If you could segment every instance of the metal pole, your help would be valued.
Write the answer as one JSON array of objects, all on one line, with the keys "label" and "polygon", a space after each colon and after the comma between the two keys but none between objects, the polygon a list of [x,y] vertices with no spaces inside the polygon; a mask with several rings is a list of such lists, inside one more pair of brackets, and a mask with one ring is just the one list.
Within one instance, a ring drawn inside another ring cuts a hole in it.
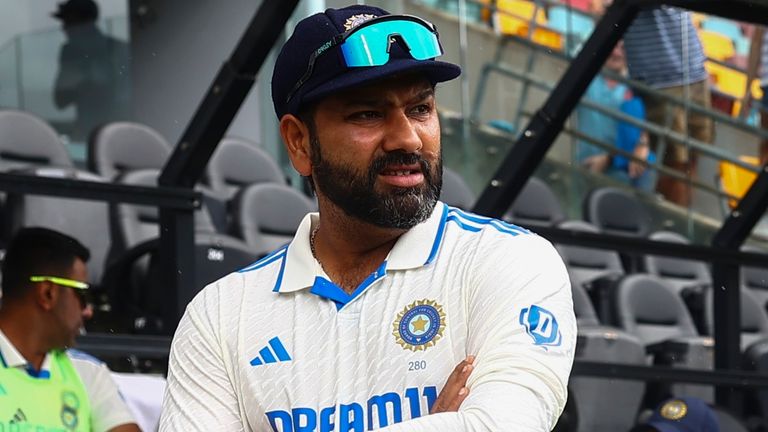
[{"label": "metal pole", "polygon": [[[230,58],[223,64],[157,180],[159,185],[192,188],[202,177],[206,164],[231,123],[255,81],[255,76],[281,33],[295,8],[298,0],[270,1],[262,2],[236,47]],[[162,270],[158,286],[163,289],[164,307],[163,311],[164,331],[172,333],[189,299],[185,292],[192,292],[195,285],[193,212],[160,208],[160,239],[158,249],[159,266]]]},{"label": "metal pole", "polygon": [[522,135],[502,163],[489,184],[482,193],[475,206],[474,212],[493,217],[499,217],[506,211],[544,157],[562,128],[566,119],[575,107],[593,78],[597,73],[617,42],[623,35],[637,14],[638,8],[630,2],[618,0],[611,5],[582,50],[573,61],[543,106],[529,122]]}]

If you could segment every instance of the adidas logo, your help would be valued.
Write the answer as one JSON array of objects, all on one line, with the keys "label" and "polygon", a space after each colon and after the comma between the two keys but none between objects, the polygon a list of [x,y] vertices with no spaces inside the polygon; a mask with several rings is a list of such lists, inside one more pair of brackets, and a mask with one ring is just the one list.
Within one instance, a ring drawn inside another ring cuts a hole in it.
[{"label": "adidas logo", "polygon": [[25,413],[19,408],[16,412],[13,417],[9,423],[11,424],[22,423],[27,421],[27,419]]},{"label": "adidas logo", "polygon": [[258,366],[271,363],[283,362],[287,362],[292,360],[290,356],[277,336],[269,340],[269,345],[264,347],[259,351],[259,355],[252,359],[249,363],[253,366]]}]

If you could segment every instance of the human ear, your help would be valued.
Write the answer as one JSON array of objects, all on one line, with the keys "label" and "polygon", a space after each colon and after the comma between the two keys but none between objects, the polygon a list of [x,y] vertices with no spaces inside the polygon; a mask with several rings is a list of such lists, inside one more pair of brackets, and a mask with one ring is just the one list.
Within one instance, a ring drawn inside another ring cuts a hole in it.
[{"label": "human ear", "polygon": [[294,168],[302,176],[306,177],[311,175],[310,138],[310,131],[306,124],[297,117],[291,114],[285,114],[280,121],[280,132],[289,157]]},{"label": "human ear", "polygon": [[35,284],[33,293],[36,302],[43,310],[48,311],[53,309],[54,305],[59,301],[60,291],[54,284],[47,282],[43,282]]}]

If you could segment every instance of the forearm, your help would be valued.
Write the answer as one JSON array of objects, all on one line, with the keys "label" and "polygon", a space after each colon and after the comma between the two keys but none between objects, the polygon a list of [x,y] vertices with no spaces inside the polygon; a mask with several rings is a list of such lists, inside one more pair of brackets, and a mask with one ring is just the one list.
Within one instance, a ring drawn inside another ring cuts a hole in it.
[{"label": "forearm", "polygon": [[435,414],[407,421],[386,427],[378,430],[389,432],[453,432],[488,432],[504,430],[513,430],[517,432],[547,432],[551,430],[550,420],[551,416],[536,393],[525,387],[510,383],[498,382],[491,384],[486,384],[470,393],[469,397],[457,412],[447,412]]}]

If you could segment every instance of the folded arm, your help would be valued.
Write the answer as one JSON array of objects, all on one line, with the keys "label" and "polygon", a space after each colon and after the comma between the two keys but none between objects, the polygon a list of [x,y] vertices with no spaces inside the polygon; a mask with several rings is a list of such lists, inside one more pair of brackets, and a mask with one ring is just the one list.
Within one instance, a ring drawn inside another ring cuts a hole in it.
[{"label": "folded arm", "polygon": [[410,431],[488,431],[511,430],[518,432],[543,432],[552,430],[564,406],[567,396],[567,383],[575,351],[576,331],[569,279],[563,263],[556,251],[546,240],[534,235],[527,235],[506,240],[486,249],[478,255],[469,272],[469,334],[467,352],[478,354],[468,383],[469,394],[457,412],[444,412],[396,424],[380,430],[389,432]]}]

